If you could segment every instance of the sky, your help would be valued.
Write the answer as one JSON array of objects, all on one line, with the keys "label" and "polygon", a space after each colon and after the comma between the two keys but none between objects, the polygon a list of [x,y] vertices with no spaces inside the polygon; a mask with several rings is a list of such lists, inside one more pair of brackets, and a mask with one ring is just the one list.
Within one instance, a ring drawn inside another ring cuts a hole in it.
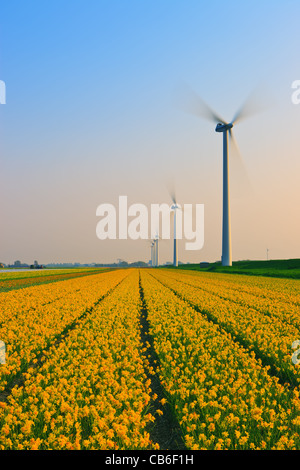
[{"label": "sky", "polygon": [[[299,178],[300,172],[300,106],[292,102],[292,83],[300,78],[299,46],[300,42],[300,3],[296,0],[227,1],[205,2],[198,0],[50,0],[11,0],[1,4],[0,31],[0,79],[6,84],[6,104],[0,104],[0,263],[12,263],[16,260],[31,264],[36,259],[42,264],[68,262],[91,263],[110,263],[120,259],[130,262],[150,260],[150,242],[146,240],[101,240],[96,236],[97,206],[106,203],[118,207],[119,196],[127,195],[129,204],[141,203],[150,208],[151,204],[172,203],[168,189],[172,183],[179,203],[204,204],[204,245],[200,251],[185,250],[185,240],[179,240],[179,260],[183,262],[215,261],[221,259],[222,239],[222,135],[215,133],[215,123],[184,112],[174,105],[182,83],[186,83],[229,122],[252,90],[260,89],[260,104],[266,105],[264,111],[251,116],[233,128],[251,182],[251,190],[242,184],[242,177],[234,171],[234,154],[230,154],[232,252],[233,260],[266,259],[268,248],[271,259],[300,258]],[[160,240],[160,263],[172,261],[172,240]]]}]

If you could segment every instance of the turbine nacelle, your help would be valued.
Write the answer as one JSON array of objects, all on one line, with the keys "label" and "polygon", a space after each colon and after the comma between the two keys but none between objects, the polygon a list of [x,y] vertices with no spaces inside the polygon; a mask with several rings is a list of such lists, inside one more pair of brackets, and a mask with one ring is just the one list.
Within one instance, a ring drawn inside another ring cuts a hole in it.
[{"label": "turbine nacelle", "polygon": [[226,124],[224,123],[218,123],[215,130],[217,132],[224,132],[231,129],[233,126],[233,124],[231,123]]}]

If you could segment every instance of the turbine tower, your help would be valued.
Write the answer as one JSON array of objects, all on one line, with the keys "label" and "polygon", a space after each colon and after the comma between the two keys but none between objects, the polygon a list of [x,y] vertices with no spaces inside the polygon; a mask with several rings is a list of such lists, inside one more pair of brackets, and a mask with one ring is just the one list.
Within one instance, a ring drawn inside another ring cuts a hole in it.
[{"label": "turbine tower", "polygon": [[159,239],[158,235],[154,241],[155,243],[155,265],[156,267],[159,266],[159,247],[158,245]]},{"label": "turbine tower", "polygon": [[[237,144],[232,132],[232,129],[235,123],[246,117],[254,112],[252,104],[252,96],[251,94],[244,104],[236,114],[231,122],[228,123],[212,110],[193,90],[186,88],[183,96],[178,104],[180,108],[189,113],[208,119],[217,123],[215,130],[216,132],[223,133],[223,209],[222,232],[222,266],[232,266],[231,228],[230,213],[230,196],[229,173],[228,136],[235,149],[241,163],[242,163],[242,159],[238,149]],[[245,174],[245,171],[242,164],[242,168]]]},{"label": "turbine tower", "polygon": [[[173,203],[171,207],[170,208],[174,213],[174,219],[173,240],[173,264],[176,268],[178,265],[178,241],[177,235],[178,237],[177,230],[177,221],[178,223],[177,215],[177,211],[183,210],[182,209],[181,207],[177,202],[174,188],[173,184],[171,189],[169,186],[169,192],[171,199]],[[179,225],[181,221],[179,218]]]},{"label": "turbine tower", "polygon": [[229,169],[228,146],[228,132],[231,133],[232,123],[228,124],[224,124],[218,123],[215,130],[223,133],[223,209],[222,232],[222,266],[232,266],[232,259],[231,236],[230,206],[229,174]]},{"label": "turbine tower", "polygon": [[153,268],[154,264],[154,241],[152,241],[151,246],[151,265]]},{"label": "turbine tower", "polygon": [[170,197],[172,197],[173,205],[172,203],[171,210],[174,211],[174,222],[173,241],[173,264],[176,268],[178,265],[178,251],[177,232],[177,210],[181,210],[181,206],[177,204],[176,199],[174,194]]},{"label": "turbine tower", "polygon": [[179,207],[176,203],[171,206],[171,210],[175,211],[174,212],[174,245],[173,260],[173,264],[176,268],[178,265],[178,247],[177,243],[176,226],[176,214],[178,209],[180,209],[180,205]]}]

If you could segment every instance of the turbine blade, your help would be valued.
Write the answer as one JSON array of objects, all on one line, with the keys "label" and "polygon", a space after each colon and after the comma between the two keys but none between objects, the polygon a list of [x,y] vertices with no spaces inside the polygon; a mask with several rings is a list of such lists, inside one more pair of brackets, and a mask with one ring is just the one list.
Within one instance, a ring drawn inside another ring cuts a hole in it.
[{"label": "turbine blade", "polygon": [[176,198],[175,191],[170,191],[170,196],[172,200],[173,203],[176,204]]},{"label": "turbine blade", "polygon": [[270,95],[268,96],[268,91],[261,88],[256,87],[248,96],[248,97],[240,108],[233,117],[232,124],[234,124],[246,118],[251,116],[262,112],[269,108],[272,102]]},{"label": "turbine blade", "polygon": [[233,191],[233,196],[239,197],[243,197],[250,196],[253,192],[253,190],[248,173],[237,142],[231,128],[229,131],[230,151],[231,160],[230,158],[231,175],[233,176],[231,184]]},{"label": "turbine blade", "polygon": [[168,192],[173,203],[176,204],[176,194],[174,182],[172,179],[172,182],[169,178],[169,182],[166,184]]},{"label": "turbine blade", "polygon": [[184,84],[181,88],[176,98],[175,103],[176,107],[185,112],[191,114],[204,118],[217,123],[227,123],[215,111],[211,109],[208,105],[195,91],[191,89],[188,85]]}]

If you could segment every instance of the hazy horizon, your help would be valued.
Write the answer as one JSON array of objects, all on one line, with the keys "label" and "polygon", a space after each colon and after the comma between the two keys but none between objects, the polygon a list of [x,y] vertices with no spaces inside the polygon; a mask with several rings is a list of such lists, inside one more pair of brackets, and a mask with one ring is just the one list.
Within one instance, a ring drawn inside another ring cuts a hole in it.
[{"label": "hazy horizon", "polygon": [[[204,5],[197,0],[176,1],[67,0],[44,5],[36,0],[21,2],[13,0],[3,6],[0,21],[0,79],[6,83],[6,105],[0,105],[1,170],[0,239],[0,262],[11,265],[16,259],[31,265],[35,259],[42,263],[113,263],[119,258],[129,262],[150,260],[150,243],[144,240],[99,240],[96,235],[97,207],[104,203],[118,204],[119,195],[127,195],[129,204],[171,203],[167,185],[173,181],[179,203],[205,204],[205,233],[203,250],[184,251],[184,240],[180,240],[178,259],[183,262],[217,261],[221,259],[222,215],[222,136],[216,133],[214,124],[176,109],[173,104],[173,97],[182,80],[187,83],[228,122],[253,89],[260,84],[266,91],[261,100],[272,100],[272,107],[240,123],[233,129],[254,190],[239,197],[238,176],[231,172],[232,260],[265,259],[267,247],[270,259],[300,258],[299,180],[300,168],[300,106],[292,103],[292,83],[300,78],[300,65],[298,59],[300,3],[293,1],[253,1],[250,7],[237,1],[228,1],[225,10],[220,0]],[[160,242],[160,262],[172,261],[173,239]],[[230,165],[234,170],[234,156],[230,154]]]}]

